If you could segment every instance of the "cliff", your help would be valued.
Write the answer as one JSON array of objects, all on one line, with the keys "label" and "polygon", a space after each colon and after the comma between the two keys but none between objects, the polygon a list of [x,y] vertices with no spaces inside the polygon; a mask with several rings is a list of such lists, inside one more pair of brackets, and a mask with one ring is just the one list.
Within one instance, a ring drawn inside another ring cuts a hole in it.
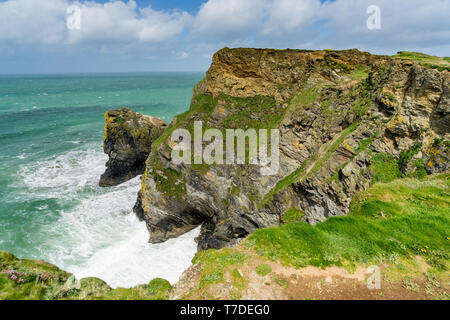
[{"label": "cliff", "polygon": [[[162,242],[201,225],[197,255],[173,289],[166,280],[156,279],[147,284],[128,289],[112,289],[100,279],[90,278],[78,281],[70,274],[42,261],[21,260],[6,252],[0,252],[0,299],[230,299],[449,299],[448,271],[449,267],[450,183],[449,167],[450,125],[449,69],[447,60],[415,53],[403,52],[394,57],[376,56],[356,50],[336,51],[224,49],[216,53],[206,77],[195,87],[190,110],[176,117],[168,127],[162,120],[138,114],[127,108],[106,112],[104,150],[110,157],[101,184],[106,186],[119,184],[143,172],[142,186],[134,209],[139,218],[146,221],[152,242]],[[195,120],[203,121],[204,128],[233,129],[280,129],[280,170],[276,175],[264,176],[257,165],[224,165],[212,164],[176,165],[171,156],[173,145],[171,134],[178,128],[186,128],[192,133]],[[376,265],[382,272],[381,289],[373,290],[366,285]]]},{"label": "cliff", "polygon": [[[450,174],[436,174],[420,178],[402,178],[387,182],[389,175],[379,175],[385,172],[385,168],[376,166],[374,172],[381,180],[354,198],[349,216],[333,217],[315,226],[302,222],[295,222],[296,215],[289,215],[289,221],[281,226],[256,230],[240,244],[218,250],[209,250],[198,252],[192,261],[193,265],[186,270],[173,288],[164,279],[153,279],[149,284],[127,289],[121,288],[112,290],[105,282],[96,278],[88,278],[77,281],[71,274],[43,261],[21,260],[6,252],[0,252],[0,300],[7,299],[105,299],[109,300],[136,299],[300,299],[450,299],[448,278],[450,243],[449,229],[450,221]],[[377,274],[377,267],[380,272],[378,286],[376,280],[371,282]]]},{"label": "cliff", "polygon": [[[145,221],[150,231],[150,242],[157,243],[178,236],[200,225],[201,233],[198,239],[199,250],[224,247],[238,242],[257,229],[281,224],[292,217],[313,224],[323,221],[330,217],[347,215],[353,195],[367,189],[373,183],[387,178],[391,180],[405,175],[418,177],[448,170],[450,122],[450,74],[447,67],[434,68],[408,59],[373,55],[353,49],[342,51],[327,50],[321,51],[257,49],[232,49],[224,48],[215,54],[206,76],[195,88],[190,108],[187,112],[175,118],[163,134],[153,143],[142,180],[142,187],[134,209],[137,215]],[[203,128],[232,129],[280,129],[280,169],[276,175],[262,176],[258,165],[227,165],[209,164],[177,165],[171,158],[171,151],[175,141],[171,141],[171,133],[178,128],[184,128],[193,133],[193,121],[203,121]],[[385,169],[375,174],[378,167]]]}]

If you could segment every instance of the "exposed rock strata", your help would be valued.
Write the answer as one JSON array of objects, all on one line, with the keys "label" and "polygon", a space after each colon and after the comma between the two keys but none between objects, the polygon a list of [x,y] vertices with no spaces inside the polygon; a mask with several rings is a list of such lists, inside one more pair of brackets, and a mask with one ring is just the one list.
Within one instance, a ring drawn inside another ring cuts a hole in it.
[{"label": "exposed rock strata", "polygon": [[[147,222],[151,242],[162,242],[202,225],[198,243],[199,250],[222,247],[235,243],[256,229],[280,224],[282,215],[291,207],[304,212],[303,220],[314,224],[332,216],[346,215],[354,194],[369,187],[373,174],[371,167],[375,154],[385,154],[398,160],[402,170],[406,175],[423,168],[428,173],[441,172],[449,169],[450,111],[449,72],[427,69],[413,62],[398,60],[385,56],[377,56],[355,50],[331,51],[232,49],[225,48],[216,53],[206,77],[195,88],[190,110],[174,120],[158,143],[154,143],[148,160],[135,210],[138,216]],[[224,129],[243,128],[280,128],[280,171],[274,176],[262,176],[257,165],[176,165],[171,158],[171,147],[176,143],[169,138],[174,128],[186,128],[192,132],[192,123],[197,120],[203,121],[204,127]]]},{"label": "exposed rock strata", "polygon": [[127,181],[143,173],[145,169],[145,162],[150,152],[152,142],[158,138],[163,132],[168,125],[161,119],[140,114],[128,108],[106,111],[105,118],[104,141],[104,152],[110,157],[106,165],[107,169],[101,177],[99,185],[103,187],[115,186]]}]

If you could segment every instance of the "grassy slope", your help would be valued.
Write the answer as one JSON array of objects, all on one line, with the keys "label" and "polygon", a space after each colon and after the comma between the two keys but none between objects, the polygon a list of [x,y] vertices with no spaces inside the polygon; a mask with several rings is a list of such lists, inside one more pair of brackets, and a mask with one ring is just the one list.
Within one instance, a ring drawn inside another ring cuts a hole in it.
[{"label": "grassy slope", "polygon": [[375,263],[386,257],[408,257],[421,253],[430,265],[443,269],[447,269],[450,245],[450,190],[449,175],[447,174],[421,181],[412,179],[396,180],[389,183],[376,184],[369,190],[359,195],[352,205],[351,214],[344,217],[331,217],[326,221],[315,226],[300,222],[283,225],[279,227],[259,230],[249,237],[248,243],[261,255],[299,267],[308,265],[319,266],[342,265],[343,261]]},{"label": "grassy slope", "polygon": [[112,290],[106,283],[99,279],[95,278],[87,278],[83,279],[78,282],[71,274],[61,270],[54,266],[42,261],[26,260],[21,260],[9,253],[0,251],[0,300],[53,300],[57,299],[66,300],[88,299],[111,300],[153,300],[168,299],[171,288],[170,283],[162,279],[154,279],[147,285],[142,285],[128,289],[120,288]]},{"label": "grassy slope", "polygon": [[[258,230],[247,238],[240,246],[218,250],[210,250],[198,253],[192,262],[200,264],[201,273],[200,288],[196,292],[201,294],[206,286],[224,282],[224,274],[242,266],[255,255],[286,266],[294,266],[298,268],[310,265],[324,268],[330,266],[342,266],[351,271],[358,265],[381,264],[386,262],[393,263],[397,269],[401,271],[401,279],[405,281],[416,272],[412,269],[417,257],[421,257],[433,274],[448,276],[450,240],[450,173],[426,177],[421,180],[414,178],[397,179],[395,170],[383,176],[374,167],[379,181],[386,179],[391,182],[378,182],[366,191],[358,195],[353,201],[350,214],[343,217],[333,217],[315,226],[302,222],[289,223],[276,227]],[[263,270],[255,270],[258,274]]]},{"label": "grassy slope", "polygon": [[398,54],[393,56],[393,58],[397,59],[410,60],[418,62],[423,66],[428,68],[437,69],[441,71],[446,70],[450,70],[450,57],[445,57],[441,58],[441,57],[432,56],[417,52],[400,51]]}]

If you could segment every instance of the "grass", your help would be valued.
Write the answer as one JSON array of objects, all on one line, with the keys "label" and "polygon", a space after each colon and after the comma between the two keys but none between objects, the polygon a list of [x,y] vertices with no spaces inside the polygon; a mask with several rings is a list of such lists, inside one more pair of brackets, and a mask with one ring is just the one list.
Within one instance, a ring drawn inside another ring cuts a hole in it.
[{"label": "grass", "polygon": [[275,275],[271,275],[272,280],[280,286],[284,288],[285,289],[289,288],[288,287],[288,281],[285,279],[283,279]]},{"label": "grass", "polygon": [[[391,281],[403,281],[404,286],[412,289],[416,288],[408,279],[415,279],[423,273],[414,258],[420,255],[430,267],[425,275],[429,293],[438,293],[439,283],[438,276],[448,274],[450,245],[450,173],[426,177],[422,180],[411,178],[396,179],[386,183],[377,183],[365,191],[356,195],[352,203],[349,216],[333,217],[315,226],[297,221],[270,228],[260,229],[249,235],[242,245],[218,250],[210,250],[196,254],[193,263],[199,263],[201,270],[200,284],[191,294],[204,294],[209,286],[227,282],[223,275],[229,272],[231,284],[230,298],[238,298],[247,285],[238,268],[253,266],[255,256],[262,257],[254,266],[255,273],[262,277],[269,275],[272,282],[286,289],[289,283],[273,274],[271,266],[263,261],[267,259],[288,266],[300,267],[313,266],[324,268],[330,266],[340,266],[351,272],[359,265],[388,263],[389,268],[385,270],[385,278]],[[288,215],[296,216],[294,209]],[[440,299],[449,298],[441,293]]]},{"label": "grass", "polygon": [[172,287],[169,282],[165,280],[160,278],[156,278],[151,281],[146,285],[142,285],[132,288],[128,289],[124,288],[120,288],[108,291],[102,295],[95,296],[90,299],[97,300],[168,300]]},{"label": "grass", "polygon": [[356,69],[350,72],[350,76],[354,79],[360,81],[362,81],[368,78],[369,74],[369,72],[368,70],[364,68],[359,68],[361,69]]},{"label": "grass", "polygon": [[168,299],[172,287],[168,281],[159,278],[152,280],[148,285],[142,285],[131,288],[124,288],[112,289],[102,280],[95,278],[87,278],[77,281],[71,274],[45,262],[32,260],[22,260],[9,253],[0,251],[0,300],[78,300],[83,299],[104,300],[155,300]]},{"label": "grass", "polygon": [[319,93],[317,87],[310,87],[312,88],[304,89],[298,94],[292,98],[289,104],[288,109],[286,112],[286,118],[289,118],[291,114],[295,112],[297,113],[301,113],[307,107],[311,105],[316,101],[317,101],[317,97]]},{"label": "grass", "polygon": [[230,272],[232,287],[232,288],[230,292],[230,298],[233,300],[240,300],[242,296],[241,293],[244,288],[245,288],[246,284],[246,282],[244,278],[241,274],[238,269],[234,269],[230,271]]},{"label": "grass", "polygon": [[437,69],[441,71],[446,70],[450,70],[450,59],[447,57],[442,58],[440,57],[432,56],[425,54],[417,52],[399,51],[396,56],[395,54],[392,58],[399,59],[410,60],[418,62],[424,67],[433,69]]},{"label": "grass", "polygon": [[234,97],[222,94],[218,99],[221,103],[225,103],[227,111],[232,113],[225,118],[220,126],[225,129],[243,129],[244,131],[250,128],[255,129],[272,129],[280,122],[284,115],[285,109],[276,106],[275,99],[272,97],[261,96],[247,97]]},{"label": "grass", "polygon": [[261,264],[256,267],[256,273],[261,276],[263,277],[272,272],[272,268],[267,264]]},{"label": "grass", "polygon": [[[372,158],[371,169],[373,176],[372,183],[383,182],[388,182],[405,176],[403,172],[412,159],[420,150],[422,144],[416,144],[407,150],[403,150],[400,155],[398,161],[394,156],[385,154],[375,154]],[[417,159],[411,164],[416,169],[406,175],[408,177],[413,178],[424,179],[427,175],[424,163],[422,159]]]},{"label": "grass", "polygon": [[399,157],[398,164],[400,168],[406,166],[412,159],[420,150],[422,146],[421,142],[411,147],[410,149],[402,151]]},{"label": "grass", "polygon": [[283,214],[281,218],[283,223],[290,223],[300,221],[304,216],[304,212],[301,210],[297,208],[290,208]]},{"label": "grass", "polygon": [[247,258],[245,254],[240,252],[236,252],[233,248],[226,248],[221,250],[214,250],[212,249],[197,253],[192,261],[193,264],[201,264],[202,267],[201,272],[200,289],[206,286],[217,283],[223,281],[224,273],[226,266],[238,266],[242,264]]},{"label": "grass", "polygon": [[351,214],[343,217],[333,217],[324,222],[314,226],[301,222],[292,223],[276,227],[258,230],[247,238],[246,244],[259,254],[272,260],[299,267],[310,265],[322,267],[333,265],[341,266],[346,261],[365,263],[375,263],[387,256],[407,257],[419,254],[425,257],[427,263],[439,269],[447,269],[450,245],[450,173],[428,178],[423,181],[408,178],[374,185],[368,190],[358,195],[352,204]]},{"label": "grass", "polygon": [[375,131],[377,132],[368,138],[366,139],[365,139],[360,142],[357,150],[356,151],[357,155],[358,154],[362,151],[366,150],[369,145],[373,142],[376,137],[378,137],[379,133],[379,131]]},{"label": "grass", "polygon": [[450,141],[439,138],[435,138],[433,142],[433,147],[438,148],[436,147],[443,146],[447,148],[449,148],[450,146]]},{"label": "grass", "polygon": [[311,87],[311,88],[304,90],[300,93],[295,96],[291,101],[291,105],[298,106],[308,106],[315,102],[317,99],[318,92],[316,87]]},{"label": "grass", "polygon": [[371,162],[371,168],[373,176],[371,183],[384,183],[392,181],[396,179],[404,177],[404,174],[399,170],[399,166],[398,161],[394,156],[386,154],[378,153],[373,155]]},{"label": "grass", "polygon": [[[181,172],[179,172],[171,168],[166,168],[160,167],[159,170],[155,170],[155,177],[156,189],[160,192],[167,196],[171,196],[179,198],[186,194],[186,186]],[[158,174],[159,171],[163,174]]]}]

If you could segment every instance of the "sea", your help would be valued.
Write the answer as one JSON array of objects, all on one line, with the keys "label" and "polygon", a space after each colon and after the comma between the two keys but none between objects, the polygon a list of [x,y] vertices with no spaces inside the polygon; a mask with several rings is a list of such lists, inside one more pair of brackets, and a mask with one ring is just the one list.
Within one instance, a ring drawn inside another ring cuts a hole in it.
[{"label": "sea", "polygon": [[205,75],[201,72],[193,73],[129,73],[107,74],[9,75],[0,75],[0,250],[9,251],[20,258],[44,260],[74,274],[76,278],[97,277],[105,281],[112,287],[132,287],[160,277],[174,283],[189,265],[196,251],[195,237],[200,233],[198,229],[162,244],[148,244],[149,233],[144,222],[140,222],[132,211],[140,186],[140,176],[117,187],[100,188],[98,184],[100,176],[104,171],[107,158],[102,149],[104,121],[104,113],[110,109],[127,107],[144,114],[159,117],[169,123],[175,115],[188,110],[193,86]]}]

